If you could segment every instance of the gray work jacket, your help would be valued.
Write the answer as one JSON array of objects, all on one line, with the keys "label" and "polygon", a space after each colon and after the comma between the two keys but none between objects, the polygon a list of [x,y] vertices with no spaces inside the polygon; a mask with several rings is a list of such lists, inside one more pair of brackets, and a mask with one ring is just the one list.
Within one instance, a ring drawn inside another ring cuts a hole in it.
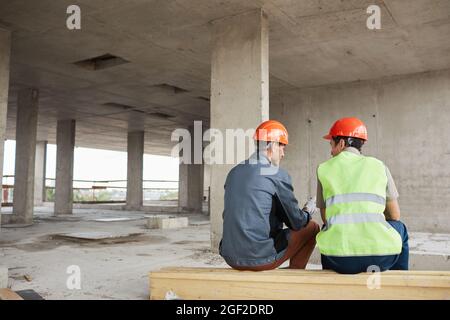
[{"label": "gray work jacket", "polygon": [[[251,157],[234,167],[228,174],[225,184],[224,208],[223,217],[223,237],[220,244],[220,254],[230,266],[255,266],[269,264],[282,257],[288,244],[289,237],[289,229],[295,230],[299,230],[309,222],[311,216],[306,212],[301,210],[294,195],[290,176],[286,171],[278,167],[272,166],[266,156],[261,153],[254,153]],[[283,230],[283,223],[289,228]]]}]

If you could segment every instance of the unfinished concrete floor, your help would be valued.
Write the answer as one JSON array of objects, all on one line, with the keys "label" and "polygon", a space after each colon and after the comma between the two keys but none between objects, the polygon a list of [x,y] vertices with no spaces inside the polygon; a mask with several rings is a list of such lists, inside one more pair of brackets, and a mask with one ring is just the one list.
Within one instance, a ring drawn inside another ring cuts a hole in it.
[{"label": "unfinished concrete floor", "polygon": [[[190,223],[187,228],[162,230],[145,228],[145,216],[155,214],[151,212],[96,209],[75,209],[72,216],[52,217],[52,208],[37,207],[34,226],[24,228],[2,228],[0,235],[0,265],[6,265],[9,269],[9,283],[13,290],[33,289],[46,299],[147,299],[149,294],[148,289],[148,272],[166,266],[227,267],[220,256],[210,251],[210,228],[208,217],[199,214],[187,215]],[[450,252],[450,235],[412,234],[411,235],[411,251],[435,255],[447,263]],[[69,290],[66,285],[68,277],[67,268],[72,265],[79,266],[81,271],[81,290]],[[117,235],[122,237],[93,240],[69,239],[56,235],[63,233],[85,233],[93,232],[94,236]],[[132,219],[107,222],[94,220],[110,218],[128,218]],[[321,268],[317,265],[309,264],[308,268]],[[11,208],[3,208],[6,214]],[[311,263],[317,263],[313,256]],[[439,266],[445,268],[448,264]]]},{"label": "unfinished concrete floor", "polygon": [[[191,225],[183,229],[151,230],[145,228],[145,216],[152,213],[111,210],[75,209],[73,216],[59,217],[51,217],[51,208],[37,207],[34,226],[23,228],[2,228],[0,235],[0,265],[6,265],[9,269],[10,284],[13,290],[33,289],[47,299],[148,299],[148,272],[164,266],[225,266],[221,258],[209,251],[209,225],[207,217],[200,215],[188,215]],[[63,239],[55,234],[74,232],[101,232],[121,235],[132,234],[128,237],[92,241]],[[80,266],[81,273],[81,290],[69,290],[66,285],[68,277],[67,268],[72,265]],[[119,217],[137,219],[125,221],[104,222],[92,221],[96,219]],[[25,280],[25,275],[29,276],[31,281]]]}]

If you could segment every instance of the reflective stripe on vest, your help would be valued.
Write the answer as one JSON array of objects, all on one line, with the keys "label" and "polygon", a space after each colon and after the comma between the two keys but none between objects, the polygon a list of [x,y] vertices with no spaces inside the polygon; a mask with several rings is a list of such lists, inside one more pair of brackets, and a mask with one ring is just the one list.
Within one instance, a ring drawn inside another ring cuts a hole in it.
[{"label": "reflective stripe on vest", "polygon": [[330,217],[322,230],[322,231],[326,231],[328,229],[333,225],[340,224],[349,224],[364,223],[375,222],[383,224],[386,228],[392,228],[392,226],[386,221],[384,216],[377,213],[353,213],[351,214],[343,214]]},{"label": "reflective stripe on vest", "polygon": [[366,201],[373,202],[378,204],[385,205],[387,201],[383,197],[376,194],[368,193],[350,193],[346,194],[343,194],[335,195],[327,199],[326,200],[326,207],[329,207],[336,204],[343,203],[362,201]]},{"label": "reflective stripe on vest", "polygon": [[391,228],[390,224],[386,222],[385,217],[379,213],[353,213],[351,214],[342,214],[330,217],[327,221],[327,225],[330,226],[337,224],[348,224],[365,223],[376,222],[384,224],[386,227]]}]

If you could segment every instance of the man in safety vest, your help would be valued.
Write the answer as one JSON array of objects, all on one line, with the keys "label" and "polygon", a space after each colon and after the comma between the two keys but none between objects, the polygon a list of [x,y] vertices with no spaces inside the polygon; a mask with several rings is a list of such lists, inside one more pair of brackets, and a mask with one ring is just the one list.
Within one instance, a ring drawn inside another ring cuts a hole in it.
[{"label": "man in safety vest", "polygon": [[397,201],[398,193],[392,177],[387,167],[380,160],[362,155],[361,148],[367,140],[367,129],[363,122],[356,118],[342,118],[334,123],[329,132],[324,138],[330,141],[332,158],[319,165],[317,172],[318,177],[317,206],[321,211],[321,215],[325,225],[316,238],[321,255],[323,268],[351,274],[369,271],[400,270],[407,270],[409,253],[408,240],[408,235],[406,227],[400,220],[400,209]]},{"label": "man in safety vest", "polygon": [[[288,143],[288,133],[285,127],[278,121],[271,120],[261,123],[253,136],[256,142],[256,152],[248,159],[234,167],[229,173],[225,182],[225,189],[223,219],[223,236],[220,246],[220,254],[231,267],[240,270],[251,270],[256,271],[274,269],[289,259],[289,268],[304,269],[315,246],[315,238],[320,229],[317,223],[311,220],[311,214],[316,208],[315,201],[309,201],[302,210],[298,207],[298,203],[294,195],[290,175],[278,166],[284,157],[285,147]],[[283,230],[283,223],[288,227]]]}]

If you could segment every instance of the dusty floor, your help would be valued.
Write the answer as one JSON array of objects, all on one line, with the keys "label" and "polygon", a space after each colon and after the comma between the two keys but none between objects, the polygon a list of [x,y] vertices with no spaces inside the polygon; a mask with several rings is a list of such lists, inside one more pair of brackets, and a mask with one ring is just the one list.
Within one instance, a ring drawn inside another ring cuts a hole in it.
[{"label": "dusty floor", "polygon": [[[148,289],[148,272],[166,266],[180,266],[227,267],[221,257],[210,251],[209,226],[208,216],[202,215],[188,215],[190,224],[187,228],[163,230],[145,228],[145,216],[153,213],[97,209],[74,209],[74,216],[52,217],[52,208],[40,207],[36,209],[34,226],[24,228],[2,228],[0,234],[0,264],[9,267],[9,281],[13,290],[33,289],[46,299],[147,299],[149,294]],[[436,264],[432,259],[436,257],[441,269],[449,269],[450,235],[434,235],[418,233],[411,234],[410,244],[412,253],[425,254],[415,256],[423,266],[423,260],[427,262],[426,268],[432,270]],[[67,239],[56,234],[74,232],[102,232],[117,235],[131,234],[120,238],[92,241]],[[67,273],[68,266],[79,266],[81,273],[81,289],[68,289],[66,282],[71,275]],[[314,253],[307,268],[320,268],[318,252]],[[105,218],[131,218],[132,220],[105,222],[93,221]]]},{"label": "dusty floor", "polygon": [[[2,228],[0,235],[0,264],[5,265],[9,268],[10,284],[13,290],[33,289],[47,299],[146,299],[148,295],[148,272],[164,266],[225,266],[221,257],[209,251],[209,226],[207,217],[200,215],[189,215],[190,223],[196,224],[183,229],[161,230],[145,229],[145,212],[126,212],[111,210],[96,210],[76,209],[73,217],[61,218],[51,218],[49,208],[37,208],[34,226],[24,228]],[[120,234],[128,233],[136,235],[116,240],[86,241],[75,241],[64,239],[54,235],[60,233],[92,231],[108,232]],[[81,275],[81,290],[69,290],[66,285],[68,277],[67,268],[72,265],[80,266]],[[130,221],[108,222],[96,222],[91,219],[126,216],[139,219]],[[31,281],[25,280],[24,275],[30,276]]]}]

